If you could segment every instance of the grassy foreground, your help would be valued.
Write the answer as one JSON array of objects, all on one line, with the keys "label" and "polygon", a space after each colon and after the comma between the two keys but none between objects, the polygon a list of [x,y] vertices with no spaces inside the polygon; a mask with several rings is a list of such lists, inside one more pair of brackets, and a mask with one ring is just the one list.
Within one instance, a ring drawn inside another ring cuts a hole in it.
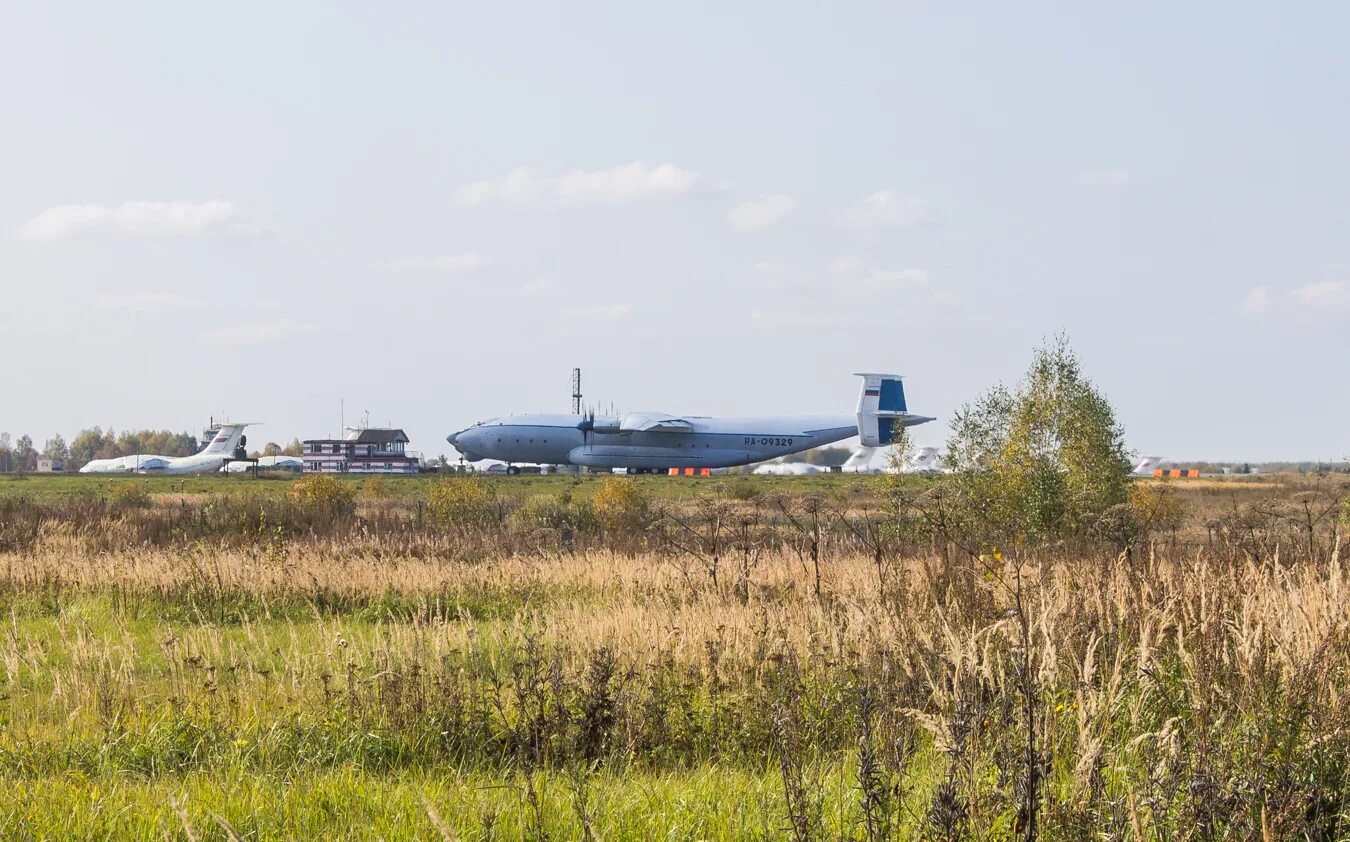
[{"label": "grassy foreground", "polygon": [[[0,474],[0,498],[48,502],[83,497],[108,498],[131,486],[162,500],[195,499],[211,496],[248,496],[274,499],[284,497],[296,476],[288,473],[265,473],[257,477],[236,475],[158,476],[56,474]],[[558,496],[568,492],[590,495],[610,474],[554,474],[513,476],[476,475],[505,496],[523,497],[535,495]],[[631,479],[653,499],[683,500],[710,493],[750,478],[725,474],[708,477],[637,476]],[[816,493],[842,493],[871,484],[873,477],[842,474],[817,474],[794,477],[754,477],[751,481],[766,490],[793,494]],[[408,500],[425,497],[430,487],[445,478],[434,474],[380,477],[386,497]],[[355,489],[360,489],[368,477],[345,475],[334,477]]]},{"label": "grassy foreground", "polygon": [[[1025,834],[1027,787],[1038,793],[1038,839],[1346,838],[1350,751],[1350,590],[1336,521],[1256,520],[1257,511],[1297,511],[1306,488],[1269,488],[1231,523],[1188,524],[1129,555],[1082,547],[1025,558],[964,558],[950,547],[910,542],[872,553],[842,526],[814,545],[822,576],[816,588],[811,546],[756,500],[727,500],[715,512],[743,530],[722,544],[708,543],[694,503],[674,514],[699,532],[681,545],[632,536],[595,537],[571,551],[547,527],[513,513],[489,525],[424,525],[389,500],[363,504],[359,526],[329,533],[298,519],[294,531],[247,523],[227,537],[211,513],[185,517],[161,531],[170,501],[132,508],[6,508],[7,518],[35,518],[0,554],[0,835],[5,838],[1002,839]],[[870,511],[875,499],[853,496],[836,505]],[[1229,506],[1197,495],[1190,508]]]}]

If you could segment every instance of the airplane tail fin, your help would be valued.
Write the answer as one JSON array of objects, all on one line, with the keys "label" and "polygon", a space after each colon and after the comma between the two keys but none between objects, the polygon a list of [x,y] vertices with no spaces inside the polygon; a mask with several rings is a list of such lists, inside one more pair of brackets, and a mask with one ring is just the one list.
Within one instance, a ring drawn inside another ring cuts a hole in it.
[{"label": "airplane tail fin", "polygon": [[857,422],[861,445],[868,447],[886,446],[894,442],[897,429],[924,423],[934,419],[908,413],[902,378],[898,375],[875,373],[858,373],[863,379],[857,411]]},{"label": "airplane tail fin", "polygon": [[246,441],[243,435],[244,428],[250,424],[242,423],[239,424],[222,424],[214,437],[198,455],[218,455],[229,456],[233,454],[236,448]]}]

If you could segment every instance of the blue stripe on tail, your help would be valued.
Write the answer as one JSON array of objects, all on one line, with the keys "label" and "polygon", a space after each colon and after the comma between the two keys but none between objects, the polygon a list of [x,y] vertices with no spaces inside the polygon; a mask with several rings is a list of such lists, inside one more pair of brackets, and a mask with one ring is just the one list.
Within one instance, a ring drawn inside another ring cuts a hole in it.
[{"label": "blue stripe on tail", "polygon": [[902,381],[895,379],[882,379],[880,386],[880,395],[878,409],[882,411],[896,411],[903,412],[907,411]]},{"label": "blue stripe on tail", "polygon": [[892,444],[894,441],[894,430],[893,425],[894,419],[886,417],[877,418],[878,430],[877,438],[880,446]]}]

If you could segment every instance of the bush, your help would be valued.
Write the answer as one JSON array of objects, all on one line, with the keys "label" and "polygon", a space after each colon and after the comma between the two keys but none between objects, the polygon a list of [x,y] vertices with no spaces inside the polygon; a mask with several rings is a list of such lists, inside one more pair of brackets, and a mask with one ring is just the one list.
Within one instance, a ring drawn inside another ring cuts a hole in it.
[{"label": "bush", "polygon": [[361,496],[366,499],[379,500],[390,496],[388,485],[383,477],[378,475],[371,475],[362,482],[361,489]]},{"label": "bush", "polygon": [[549,495],[535,495],[528,498],[511,516],[512,525],[524,529],[569,529],[579,532],[593,531],[596,525],[596,517],[593,507],[585,502],[569,503],[566,497],[560,499]]},{"label": "bush", "polygon": [[1129,461],[1123,444],[1124,434],[1108,401],[1084,375],[1064,336],[1037,350],[1025,378],[1014,391],[998,385],[974,403],[963,407],[954,417],[945,462],[953,471],[947,482],[953,486],[952,510],[943,512],[944,531],[960,532],[973,544],[1005,546],[1009,543],[1032,545],[1085,534],[1113,507],[1129,503]]},{"label": "bush", "polygon": [[436,523],[444,527],[481,528],[500,524],[502,519],[501,508],[489,483],[477,477],[467,476],[456,476],[436,483],[429,492],[429,508]]},{"label": "bush", "polygon": [[759,498],[762,492],[762,485],[750,477],[740,477],[727,481],[723,486],[723,493],[730,499],[741,501],[751,501]]},{"label": "bush", "polygon": [[1129,505],[1134,518],[1145,532],[1177,531],[1184,523],[1188,514],[1184,502],[1178,497],[1173,488],[1166,485],[1140,482],[1131,488]]},{"label": "bush", "polygon": [[335,477],[319,474],[311,474],[294,482],[288,492],[288,500],[308,510],[328,512],[334,514],[349,514],[355,511],[355,489],[350,485]]},{"label": "bush", "polygon": [[635,534],[644,530],[650,518],[649,504],[646,496],[638,485],[631,479],[612,476],[603,481],[594,498],[595,517],[606,533],[614,536]]},{"label": "bush", "polygon": [[124,482],[116,485],[111,491],[109,497],[109,503],[112,508],[121,510],[151,507],[152,502],[150,496],[146,491],[142,482]]}]

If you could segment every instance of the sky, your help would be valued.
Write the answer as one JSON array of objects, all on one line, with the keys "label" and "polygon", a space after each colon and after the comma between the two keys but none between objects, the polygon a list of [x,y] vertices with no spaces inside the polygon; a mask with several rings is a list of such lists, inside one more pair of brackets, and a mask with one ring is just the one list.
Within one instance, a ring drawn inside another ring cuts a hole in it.
[{"label": "sky", "polygon": [[1114,404],[1131,449],[1184,460],[1339,460],[1350,457],[1350,57],[1350,6],[1334,3],[944,3],[196,4],[11,4],[0,40],[0,357],[5,363],[0,429],[42,440],[90,426],[200,431],[210,416],[259,422],[250,444],[336,434],[343,421],[402,426],[425,454],[451,453],[444,435],[488,416],[569,409],[571,368],[582,367],[586,402],[608,409],[747,415],[853,411],[859,370],[903,373],[911,410],[941,419],[915,430],[919,445],[942,445],[952,413],[996,383],[1015,383],[1044,338],[1066,332],[1087,373]]}]

